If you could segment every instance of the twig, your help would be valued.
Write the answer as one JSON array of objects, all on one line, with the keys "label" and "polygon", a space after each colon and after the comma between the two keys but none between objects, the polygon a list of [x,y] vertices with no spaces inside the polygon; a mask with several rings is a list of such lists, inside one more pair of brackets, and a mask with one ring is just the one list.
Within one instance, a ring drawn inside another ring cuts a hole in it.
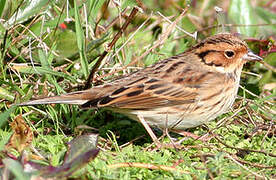
[{"label": "twig", "polygon": [[263,76],[256,73],[244,71],[242,71],[242,73],[250,75],[255,76],[259,78],[263,78],[261,77]]},{"label": "twig", "polygon": [[267,137],[273,126],[273,122],[270,122],[270,124],[269,128],[264,136],[262,140],[260,148],[261,147],[262,147],[264,143],[266,137]]},{"label": "twig", "polygon": [[204,156],[200,156],[200,158],[203,163],[204,164],[208,174],[211,180],[214,180],[214,177],[211,171],[207,166],[206,158]]},{"label": "twig", "polygon": [[258,168],[271,169],[275,169],[276,167],[276,165],[270,166],[265,166],[261,164],[253,163],[243,160],[235,158],[234,157],[235,160],[243,164],[248,164],[250,166]]},{"label": "twig", "polygon": [[128,167],[132,167],[143,168],[159,170],[170,171],[176,171],[182,173],[190,174],[190,172],[182,170],[180,170],[176,168],[168,166],[160,165],[156,165],[145,163],[137,163],[128,162],[124,163],[119,163],[108,165],[109,168],[113,168]]},{"label": "twig", "polygon": [[239,86],[239,87],[249,94],[255,97],[260,98],[259,96],[246,89],[246,88],[240,85]]},{"label": "twig", "polygon": [[247,109],[246,107],[245,110],[249,118],[249,119],[254,126],[254,127],[258,127],[257,126],[253,119],[251,115]]},{"label": "twig", "polygon": [[178,22],[179,22],[186,13],[188,9],[186,8],[176,20],[171,24],[169,26],[167,29],[169,29],[164,33],[162,34],[160,40],[156,41],[152,47],[145,52],[140,56],[137,58],[136,58],[130,63],[120,69],[119,69],[114,72],[102,75],[98,78],[103,78],[111,75],[115,73],[119,72],[136,63],[147,55],[154,49],[162,45],[168,37],[168,36],[174,28],[177,23]]},{"label": "twig", "polygon": [[234,147],[229,145],[225,143],[219,138],[216,136],[213,137],[217,140],[218,140],[218,142],[229,148],[243,151],[252,152],[260,153],[271,156],[272,157],[276,157],[276,154],[269,153],[264,151],[260,151],[251,149],[246,149]]},{"label": "twig", "polygon": [[147,10],[147,8],[145,4],[140,0],[136,0],[136,2],[140,8],[141,7],[143,10],[143,11]]},{"label": "twig", "polygon": [[121,149],[131,144],[133,144],[133,142],[142,138],[146,136],[145,135],[144,133],[143,135],[139,136],[124,144],[120,145],[120,149]]},{"label": "twig", "polygon": [[174,29],[177,23],[183,18],[186,13],[188,9],[186,8],[180,15],[174,22],[170,24],[166,32],[161,35],[160,40],[156,41],[152,47],[150,48],[140,56],[130,63],[128,64],[130,65],[134,64],[143,58],[147,55],[154,49],[155,49],[164,43],[166,39],[167,39],[169,35]]},{"label": "twig", "polygon": [[115,53],[112,57],[112,58],[116,56],[121,50],[134,36],[150,19],[151,17],[150,15],[135,31],[124,43]]},{"label": "twig", "polygon": [[122,36],[123,33],[138,11],[138,7],[134,7],[120,30],[114,37],[111,43],[110,42],[107,48],[108,49],[103,52],[98,60],[91,70],[88,78],[85,85],[84,89],[88,89],[89,88],[91,84],[90,83],[94,76],[94,75],[101,63],[104,58],[108,53],[114,45],[118,39]]},{"label": "twig", "polygon": [[103,12],[101,16],[95,24],[94,34],[96,35],[97,33],[98,26],[101,20],[103,19],[104,15],[106,12],[108,8],[108,6],[110,2],[110,0],[107,0],[107,2],[105,2],[104,6],[103,4],[104,8]]},{"label": "twig", "polygon": [[[175,26],[174,24],[175,28],[177,28],[179,30],[192,37],[195,39],[197,39],[197,31],[196,31],[192,34],[184,30],[175,24]],[[157,13],[162,17],[168,22],[172,24],[174,23],[171,21],[165,16],[158,11]],[[184,15],[186,10],[186,8],[184,11]]]},{"label": "twig", "polygon": [[238,109],[234,112],[232,113],[234,114],[229,117],[226,117],[222,119],[216,123],[216,128],[213,129],[208,132],[211,133],[212,133],[212,131],[217,129],[221,127],[225,124],[231,119],[234,117],[240,112],[246,108],[244,107]]},{"label": "twig", "polygon": [[[114,24],[118,22],[119,18],[119,16],[116,17],[116,18],[111,21],[108,25],[104,26],[104,33],[108,31]],[[130,8],[126,8],[120,13],[122,17],[126,16],[127,9],[128,11],[129,9]]]},{"label": "twig", "polygon": [[249,172],[257,177],[261,178],[266,179],[265,177],[258,174],[252,171],[239,162],[231,156],[228,154],[225,156],[230,159],[241,167]]},{"label": "twig", "polygon": [[[276,23],[272,23],[270,24],[247,24],[249,25],[243,24],[222,24],[224,25],[222,26],[228,27],[242,27],[246,26],[244,27],[251,26],[271,26],[276,25]],[[199,34],[199,32],[203,32],[208,30],[211,29],[221,27],[222,25],[221,24],[219,25],[214,25],[203,28],[197,31]],[[181,39],[187,36],[188,35],[183,35],[181,36],[180,36],[174,39],[174,40]]]},{"label": "twig", "polygon": [[[231,158],[235,159],[237,161],[242,164],[246,164],[250,166],[258,168],[271,169],[275,169],[276,167],[275,165],[271,166],[265,166],[261,164],[253,163],[243,160],[239,159],[235,157],[230,158],[233,159]],[[205,153],[203,154],[199,154],[193,155],[189,158],[195,158],[210,157],[212,158],[216,156],[215,154],[209,153]],[[229,154],[229,152],[223,151],[225,153],[230,156],[230,155],[234,155],[233,154]],[[224,157],[229,159],[229,157],[227,156],[224,156]],[[211,148],[209,147],[208,147],[206,148]]]},{"label": "twig", "polygon": [[259,62],[264,65],[264,66],[270,70],[271,70],[276,73],[276,68],[273,66],[263,61]]}]

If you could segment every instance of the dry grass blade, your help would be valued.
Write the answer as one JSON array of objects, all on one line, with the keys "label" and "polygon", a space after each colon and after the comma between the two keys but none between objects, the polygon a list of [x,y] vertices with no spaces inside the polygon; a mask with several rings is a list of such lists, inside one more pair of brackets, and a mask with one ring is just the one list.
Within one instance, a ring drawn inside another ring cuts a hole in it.
[{"label": "dry grass blade", "polygon": [[151,47],[145,52],[140,56],[132,61],[128,66],[132,65],[136,63],[140,60],[144,58],[147,55],[153,50],[155,49],[164,43],[167,39],[170,34],[175,28],[177,24],[184,16],[188,10],[188,8],[184,9],[182,13],[177,18],[173,23],[171,23],[165,32],[161,34],[161,36],[159,40],[154,43],[152,47]]},{"label": "dry grass blade", "polygon": [[127,167],[131,167],[144,168],[158,170],[170,171],[174,171],[187,174],[190,174],[190,172],[186,171],[180,170],[174,167],[172,167],[161,165],[154,165],[146,163],[135,163],[127,162],[129,163],[125,162],[127,163],[119,163],[108,165],[109,168],[116,168]]},{"label": "dry grass blade", "polygon": [[108,49],[104,51],[97,61],[96,63],[91,70],[91,71],[86,82],[84,89],[88,89],[91,85],[91,83],[90,83],[94,76],[94,75],[101,63],[104,58],[115,44],[120,37],[121,37],[123,33],[126,29],[129,24],[133,19],[138,11],[139,10],[138,7],[134,7],[122,27],[119,31],[114,37],[112,41],[108,46]]},{"label": "dry grass blade", "polygon": [[[160,35],[161,36],[159,40],[154,42],[154,45],[152,46],[145,52],[140,56],[137,58],[136,58],[131,62],[125,66],[120,69],[117,70],[111,73],[105,74],[100,76],[99,78],[103,78],[114,74],[115,73],[119,72],[123,70],[128,69],[126,68],[135,64],[146,56],[152,51],[160,46],[164,44],[164,43],[167,39],[171,32],[175,29],[176,25],[184,16],[187,13],[188,9],[189,8],[187,8],[183,10],[183,11],[180,15],[175,21],[171,23],[165,32]],[[144,25],[148,20],[149,18],[143,23]],[[140,27],[142,27],[141,25]]]}]

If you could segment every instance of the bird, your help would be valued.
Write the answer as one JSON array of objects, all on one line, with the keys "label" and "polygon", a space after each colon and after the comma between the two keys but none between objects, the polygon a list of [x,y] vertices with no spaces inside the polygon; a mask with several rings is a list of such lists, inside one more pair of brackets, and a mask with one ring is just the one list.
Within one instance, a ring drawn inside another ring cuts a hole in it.
[{"label": "bird", "polygon": [[158,142],[156,137],[150,127],[157,127],[161,129],[178,130],[183,130],[205,124],[227,111],[233,104],[237,95],[242,69],[244,64],[249,61],[262,61],[263,59],[251,51],[245,41],[233,34],[229,33],[222,33],[208,37],[182,53],[160,61],[152,65],[126,75],[108,83],[90,88],[90,89],[49,97],[33,100],[19,104],[21,106],[45,104],[74,104],[78,105],[82,108],[104,108],[127,115],[130,118],[142,123],[153,140]]}]

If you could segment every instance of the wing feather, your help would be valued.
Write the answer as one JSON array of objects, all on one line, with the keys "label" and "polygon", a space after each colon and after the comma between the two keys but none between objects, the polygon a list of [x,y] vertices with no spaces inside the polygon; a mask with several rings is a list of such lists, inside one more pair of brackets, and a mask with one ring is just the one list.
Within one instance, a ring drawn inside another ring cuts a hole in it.
[{"label": "wing feather", "polygon": [[[198,96],[198,92],[197,88],[194,88],[183,86],[183,84],[179,84],[155,78],[155,81],[151,81],[154,83],[145,83],[147,82],[151,82],[148,77],[138,84],[129,86],[125,86],[121,87],[110,93],[110,95],[98,100],[97,107],[111,107],[133,109],[150,109],[165,106],[173,106],[179,104],[186,104],[191,103],[196,101]],[[89,101],[82,106],[84,107],[91,107],[90,101]],[[96,101],[93,101],[94,106]]]}]

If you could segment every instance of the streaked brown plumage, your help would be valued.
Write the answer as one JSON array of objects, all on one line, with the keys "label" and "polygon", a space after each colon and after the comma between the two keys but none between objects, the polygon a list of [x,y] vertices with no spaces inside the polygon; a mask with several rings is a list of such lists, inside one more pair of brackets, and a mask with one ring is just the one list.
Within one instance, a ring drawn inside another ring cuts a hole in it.
[{"label": "streaked brown plumage", "polygon": [[54,103],[77,104],[84,108],[89,108],[104,107],[127,115],[133,119],[138,120],[138,115],[143,117],[147,123],[161,128],[178,129],[182,129],[194,127],[210,121],[223,113],[233,104],[239,85],[240,77],[243,65],[246,61],[263,59],[253,54],[248,48],[245,42],[230,34],[219,34],[210,37],[199,43],[185,52],[159,62],[151,66],[128,75],[122,78],[107,84],[91,88],[87,90],[70,93],[58,96],[35,100],[20,104],[21,105],[51,104]]}]

